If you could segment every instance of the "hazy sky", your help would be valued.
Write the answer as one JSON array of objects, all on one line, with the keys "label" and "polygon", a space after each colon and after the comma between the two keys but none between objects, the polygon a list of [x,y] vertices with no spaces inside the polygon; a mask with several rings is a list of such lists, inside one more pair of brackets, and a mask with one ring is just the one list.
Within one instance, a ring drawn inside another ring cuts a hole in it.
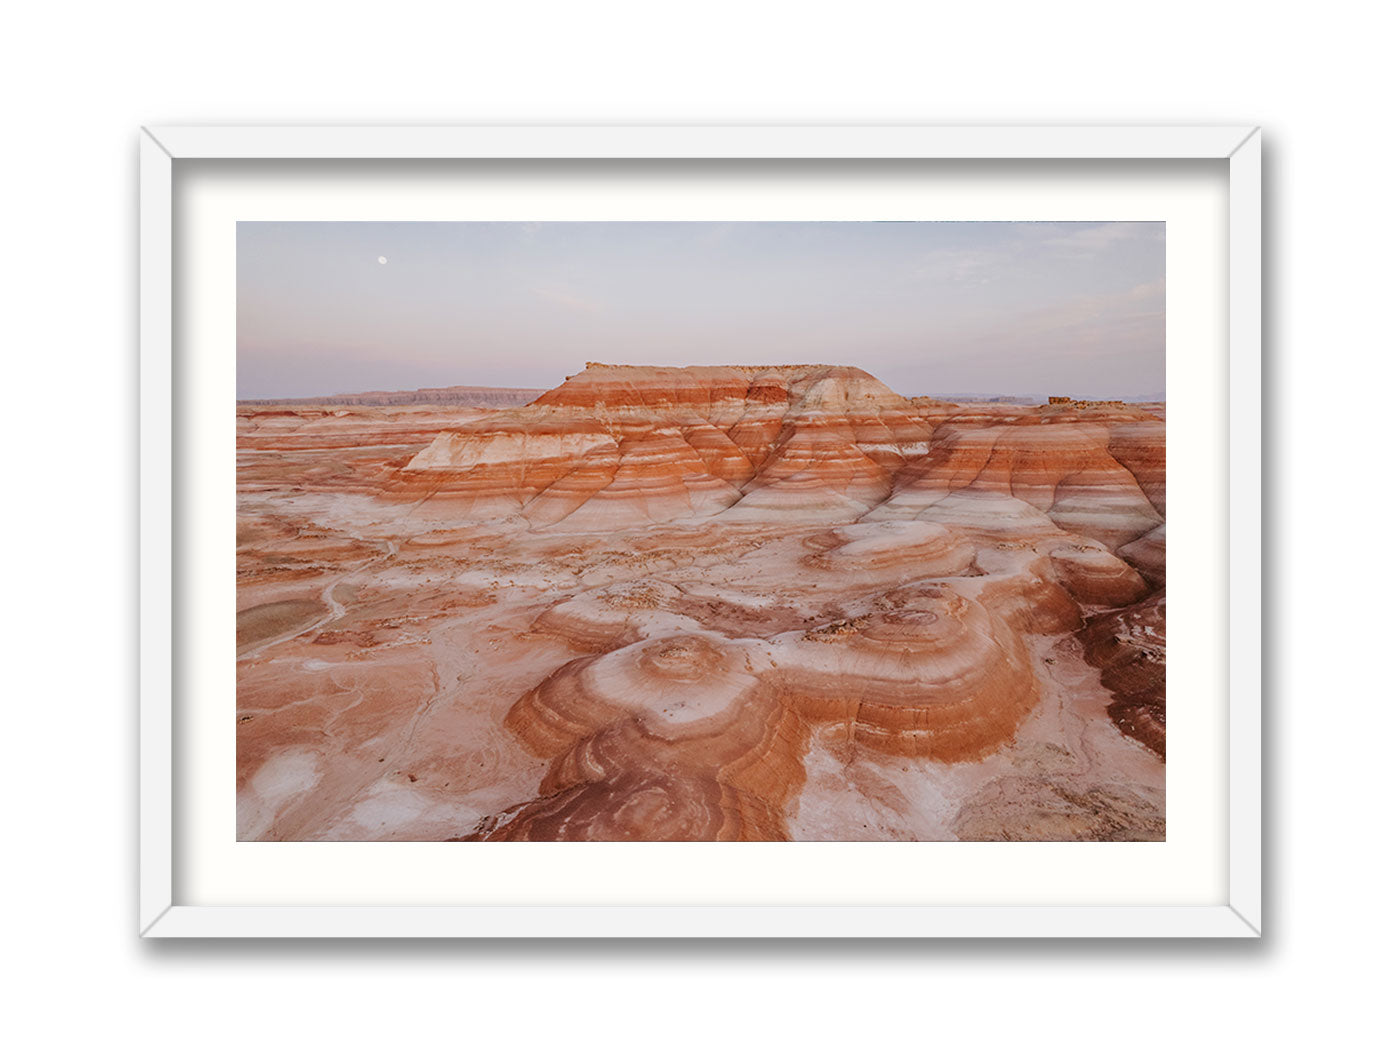
[{"label": "hazy sky", "polygon": [[968,392],[1110,398],[1165,395],[1165,236],[1163,223],[855,222],[700,223],[240,222],[238,228],[238,398],[271,398],[465,384],[550,388],[591,361],[658,365],[824,363],[859,365],[905,395]]}]

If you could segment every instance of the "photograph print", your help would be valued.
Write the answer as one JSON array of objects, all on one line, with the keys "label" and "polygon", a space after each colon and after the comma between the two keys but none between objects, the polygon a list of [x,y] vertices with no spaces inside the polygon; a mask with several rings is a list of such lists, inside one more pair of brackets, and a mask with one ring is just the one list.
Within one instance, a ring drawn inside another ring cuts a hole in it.
[{"label": "photograph print", "polygon": [[1162,222],[239,222],[237,236],[236,808],[239,841],[1163,841],[1166,836],[1166,228]]}]

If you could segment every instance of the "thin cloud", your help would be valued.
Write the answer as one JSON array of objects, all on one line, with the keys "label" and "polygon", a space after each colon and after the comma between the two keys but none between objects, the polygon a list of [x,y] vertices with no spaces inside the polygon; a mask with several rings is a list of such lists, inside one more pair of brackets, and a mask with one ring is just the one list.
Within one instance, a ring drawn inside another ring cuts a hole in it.
[{"label": "thin cloud", "polygon": [[569,288],[559,287],[537,287],[531,288],[537,297],[568,310],[588,314],[601,314],[604,310],[600,303]]},{"label": "thin cloud", "polygon": [[1161,321],[1159,331],[1164,343],[1165,333],[1165,279],[1137,285],[1119,293],[1081,296],[1061,304],[1023,313],[1012,326],[1033,334],[1076,331],[1095,326],[1120,325],[1129,321],[1143,326],[1153,320]]},{"label": "thin cloud", "polygon": [[988,251],[948,248],[928,252],[921,257],[910,274],[912,280],[919,282],[962,283],[984,284],[990,282],[997,265],[1005,263],[1006,259]]},{"label": "thin cloud", "polygon": [[994,324],[973,324],[956,331],[946,331],[939,348],[945,358],[963,360],[1003,357],[1024,377],[1053,372],[1060,364],[1076,361],[1138,360],[1159,370],[1165,347],[1165,282],[1160,280],[1134,286],[1119,293],[1084,295],[1054,305],[1013,314]]},{"label": "thin cloud", "polygon": [[1042,239],[1040,245],[1067,258],[1084,259],[1097,257],[1121,244],[1133,242],[1160,242],[1164,237],[1164,224],[1159,222],[1109,222],[1098,224],[1089,224]]}]

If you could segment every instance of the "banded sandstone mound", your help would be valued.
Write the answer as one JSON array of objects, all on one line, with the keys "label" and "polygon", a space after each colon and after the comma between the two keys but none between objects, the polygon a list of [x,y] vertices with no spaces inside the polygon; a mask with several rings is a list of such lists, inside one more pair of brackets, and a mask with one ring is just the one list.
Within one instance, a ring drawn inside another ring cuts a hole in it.
[{"label": "banded sandstone mound", "polygon": [[[1165,459],[1160,424],[1133,407],[1068,414],[1061,409],[999,411],[995,425],[934,409],[937,421],[866,373],[852,367],[673,368],[591,366],[525,407],[502,411],[442,433],[402,469],[395,492],[407,498],[455,499],[457,518],[488,519],[522,515],[534,529],[550,526],[586,531],[619,525],[725,515],[726,521],[775,522],[788,518],[854,521],[859,518],[927,518],[1000,531],[1070,530],[1117,546],[1161,523],[1161,513],[1143,490],[1159,488]],[[1155,445],[1143,430],[1156,427]]]},{"label": "banded sandstone mound", "polygon": [[592,365],[526,405],[474,410],[437,402],[239,408],[239,837],[251,839],[426,839],[1161,838],[1165,723],[1162,649],[1128,657],[1153,635],[1165,579],[1165,424],[1152,412],[1120,403],[1040,406],[901,397],[863,370],[836,366],[651,368]]}]

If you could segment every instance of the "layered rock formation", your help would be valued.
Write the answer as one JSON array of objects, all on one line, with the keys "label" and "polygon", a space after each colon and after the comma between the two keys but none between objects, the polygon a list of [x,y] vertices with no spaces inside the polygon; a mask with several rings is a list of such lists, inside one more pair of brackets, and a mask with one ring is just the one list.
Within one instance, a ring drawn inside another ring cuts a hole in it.
[{"label": "layered rock formation", "polygon": [[1161,424],[1134,407],[1081,411],[999,407],[998,423],[986,424],[979,409],[966,417],[939,404],[921,409],[857,368],[812,366],[652,368],[592,365],[527,406],[502,412],[442,433],[400,471],[396,493],[406,498],[452,498],[460,518],[477,520],[522,515],[535,528],[549,526],[586,531],[626,524],[724,516],[730,522],[841,521],[920,518],[1000,533],[1029,534],[1072,531],[1116,548],[1162,523],[1165,448]]},{"label": "layered rock formation", "polygon": [[1083,630],[1082,637],[1088,662],[1100,669],[1103,684],[1114,693],[1108,713],[1125,734],[1138,740],[1165,758],[1166,750],[1166,600],[1164,592],[1160,592],[1128,608],[1101,616]]},{"label": "layered rock formation", "polygon": [[664,840],[826,838],[1136,838],[1160,835],[1165,724],[1165,425],[1152,411],[1119,403],[1032,405],[903,398],[860,369],[834,366],[649,368],[593,365],[525,405],[473,410],[429,403],[239,408],[239,816],[241,838]]},{"label": "layered rock formation", "polygon": [[442,434],[402,470],[400,495],[457,499],[464,517],[489,518],[520,512],[535,526],[563,526],[573,530],[607,529],[615,525],[710,517],[729,510],[733,520],[760,521],[793,512],[854,519],[889,493],[893,472],[926,449],[931,427],[900,397],[862,371],[844,367],[704,368],[590,367],[530,404]]}]

